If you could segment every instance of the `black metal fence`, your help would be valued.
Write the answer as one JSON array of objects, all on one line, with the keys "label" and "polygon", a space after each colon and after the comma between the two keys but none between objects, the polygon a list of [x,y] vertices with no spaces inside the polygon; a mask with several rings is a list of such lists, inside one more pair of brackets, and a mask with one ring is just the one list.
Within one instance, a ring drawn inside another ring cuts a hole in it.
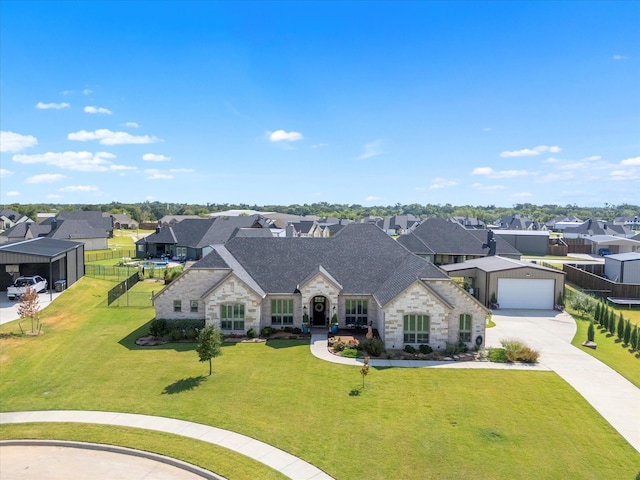
[{"label": "black metal fence", "polygon": [[85,264],[85,276],[97,278],[105,280],[116,281],[121,281],[131,276],[138,273],[139,269],[138,267],[112,266]]},{"label": "black metal fence", "polygon": [[110,306],[123,295],[127,294],[128,298],[129,291],[139,280],[139,276],[137,272],[132,275],[123,281],[118,284],[108,291],[108,301],[107,305]]},{"label": "black metal fence", "polygon": [[131,249],[122,249],[105,251],[95,252],[85,252],[85,262],[93,262],[117,258],[134,258],[136,254],[135,248]]}]

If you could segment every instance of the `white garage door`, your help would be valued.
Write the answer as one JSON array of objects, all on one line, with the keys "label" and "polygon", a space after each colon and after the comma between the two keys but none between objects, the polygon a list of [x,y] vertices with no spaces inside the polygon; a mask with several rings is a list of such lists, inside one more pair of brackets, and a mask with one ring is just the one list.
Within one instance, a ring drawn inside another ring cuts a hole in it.
[{"label": "white garage door", "polygon": [[553,309],[555,300],[554,296],[555,292],[553,279],[520,279],[498,278],[498,302],[501,308],[534,309]]}]

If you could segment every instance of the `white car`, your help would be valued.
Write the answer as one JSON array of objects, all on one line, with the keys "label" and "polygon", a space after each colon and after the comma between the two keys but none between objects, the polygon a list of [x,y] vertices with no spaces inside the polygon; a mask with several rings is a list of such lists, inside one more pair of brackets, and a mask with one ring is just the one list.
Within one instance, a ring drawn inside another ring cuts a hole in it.
[{"label": "white car", "polygon": [[46,292],[48,285],[48,281],[44,278],[38,275],[33,276],[25,276],[17,278],[12,286],[8,287],[7,294],[8,299],[13,300],[19,299],[21,295],[26,292],[27,287],[34,289],[37,293]]}]

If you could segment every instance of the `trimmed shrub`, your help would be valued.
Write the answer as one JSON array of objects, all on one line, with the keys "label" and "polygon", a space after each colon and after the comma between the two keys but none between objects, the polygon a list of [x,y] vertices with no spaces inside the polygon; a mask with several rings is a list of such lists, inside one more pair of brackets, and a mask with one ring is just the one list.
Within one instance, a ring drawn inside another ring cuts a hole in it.
[{"label": "trimmed shrub", "polygon": [[639,332],[639,328],[636,326],[632,328],[632,329],[630,337],[630,344],[633,350],[638,350],[639,348],[639,336],[640,338]]},{"label": "trimmed shrub", "polygon": [[623,337],[623,341],[625,345],[629,345],[630,341],[631,331],[631,324],[629,320],[625,320]]},{"label": "trimmed shrub", "polygon": [[385,350],[383,341],[379,338],[370,338],[372,339],[367,339],[363,341],[359,347],[366,352],[371,356],[376,357],[382,355]]},{"label": "trimmed shrub", "polygon": [[608,328],[609,332],[611,335],[615,335],[616,331],[616,325],[615,312],[611,311],[609,311],[609,315]]},{"label": "trimmed shrub", "polygon": [[594,329],[594,325],[593,322],[590,322],[588,329],[587,336],[587,340],[593,342],[594,340],[595,333]]},{"label": "trimmed shrub", "polygon": [[417,352],[416,348],[411,345],[405,345],[404,350],[407,353],[413,354],[417,353]]},{"label": "trimmed shrub", "polygon": [[429,345],[423,344],[419,346],[419,350],[421,354],[429,354],[433,352],[433,350]]},{"label": "trimmed shrub", "polygon": [[154,319],[151,323],[149,331],[149,334],[156,337],[162,337],[168,333],[169,331],[167,320],[163,319]]},{"label": "trimmed shrub", "polygon": [[173,341],[177,341],[181,340],[185,338],[185,335],[183,334],[183,330],[179,328],[172,328],[168,335],[168,340]]},{"label": "trimmed shrub", "polygon": [[257,334],[254,328],[250,328],[247,332],[247,337],[251,339],[256,338],[257,336]]},{"label": "trimmed shrub", "polygon": [[357,358],[358,354],[358,350],[353,348],[346,348],[341,352],[341,356],[351,358]]},{"label": "trimmed shrub", "polygon": [[507,363],[508,361],[506,354],[506,352],[504,348],[490,348],[489,351],[489,356],[488,354],[489,361],[497,363]]},{"label": "trimmed shrub", "polygon": [[268,326],[267,326],[263,328],[261,332],[261,336],[264,338],[268,338],[269,337],[274,333],[274,329],[272,327]]}]

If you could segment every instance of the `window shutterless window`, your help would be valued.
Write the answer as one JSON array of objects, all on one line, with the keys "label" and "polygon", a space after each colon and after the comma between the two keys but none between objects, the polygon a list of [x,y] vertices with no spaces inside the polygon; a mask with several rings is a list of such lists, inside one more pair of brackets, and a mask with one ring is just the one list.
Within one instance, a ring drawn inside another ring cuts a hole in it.
[{"label": "window shutterless window", "polygon": [[226,330],[244,330],[244,304],[229,304],[221,306],[221,329]]},{"label": "window shutterless window", "polygon": [[459,341],[464,342],[471,342],[471,329],[472,331],[471,324],[472,326],[471,319],[471,314],[461,314],[459,318]]},{"label": "window shutterless window", "polygon": [[412,314],[404,316],[404,343],[411,344],[428,344],[429,342],[430,318],[426,315]]},{"label": "window shutterless window", "polygon": [[272,299],[271,306],[271,321],[273,325],[293,325],[293,299]]},{"label": "window shutterless window", "polygon": [[190,311],[193,313],[198,312],[198,301],[196,300],[191,300],[190,305]]},{"label": "window shutterless window", "polygon": [[360,325],[368,325],[368,300],[364,299],[349,299],[345,301],[345,320],[347,325],[351,324]]},{"label": "window shutterless window", "polygon": [[174,300],[173,303],[173,311],[176,312],[180,312],[182,311],[181,300]]}]

